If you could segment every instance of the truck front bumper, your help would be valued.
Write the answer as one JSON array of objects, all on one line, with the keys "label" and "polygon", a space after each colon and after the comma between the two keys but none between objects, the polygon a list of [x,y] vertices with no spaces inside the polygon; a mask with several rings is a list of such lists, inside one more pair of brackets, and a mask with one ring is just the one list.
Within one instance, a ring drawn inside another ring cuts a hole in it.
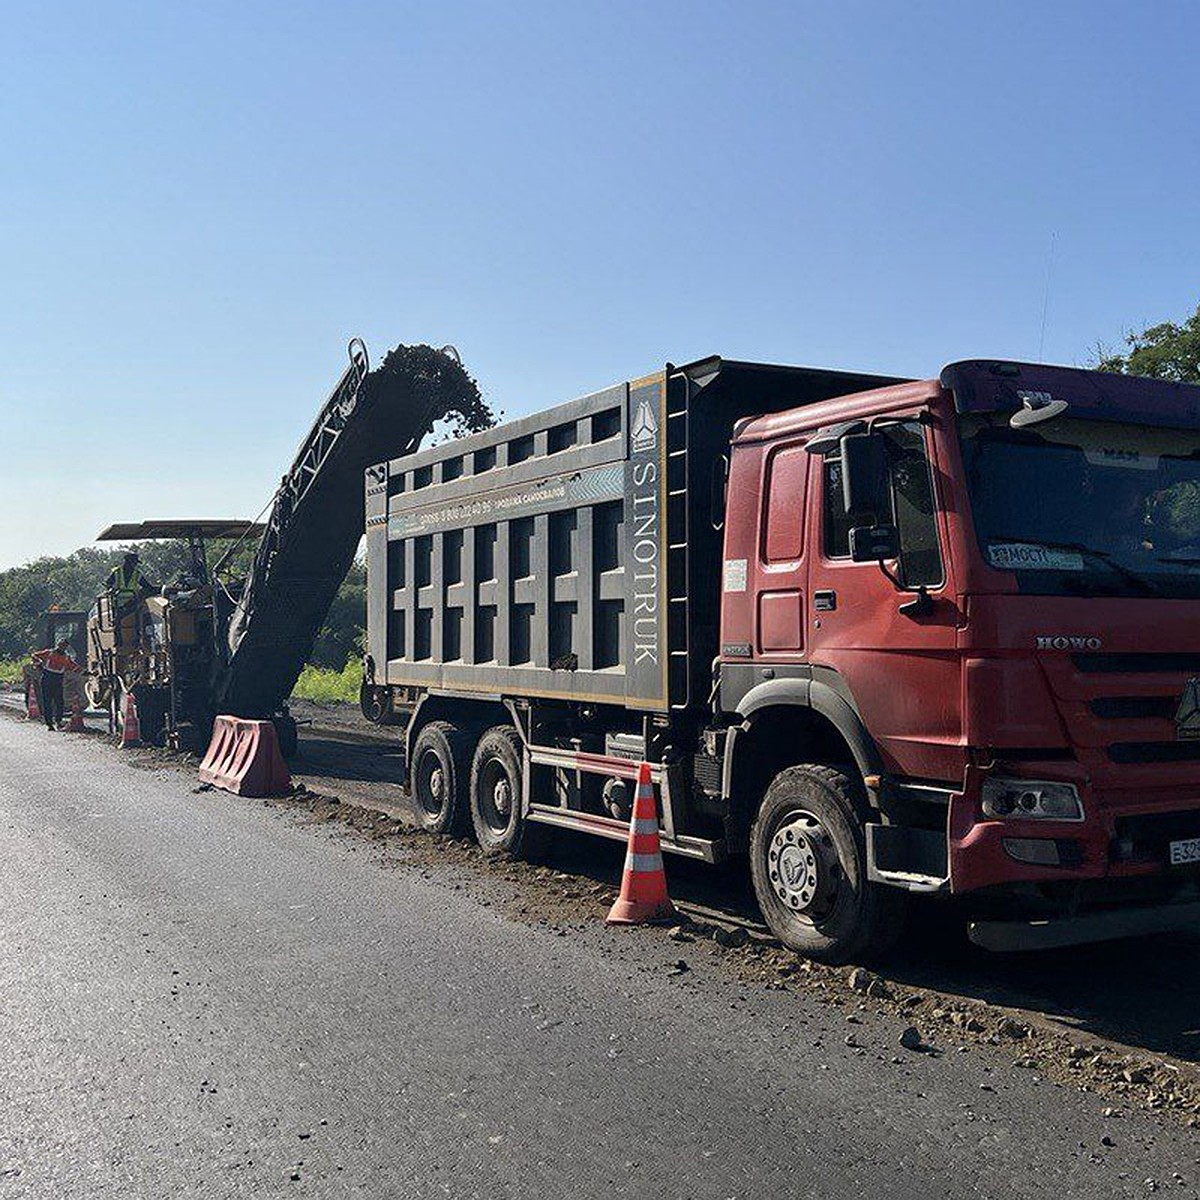
[{"label": "truck front bumper", "polygon": [[[1152,793],[1095,793],[1076,766],[1063,768],[1060,781],[1077,786],[1086,819],[1069,821],[989,818],[981,809],[980,796],[984,772],[969,768],[965,791],[951,795],[948,822],[948,850],[951,891],[957,895],[1012,885],[1112,882],[1119,894],[1125,881],[1158,879],[1166,891],[1200,878],[1200,866],[1176,867],[1170,863],[1170,843],[1200,837],[1200,800],[1193,790]],[[1169,902],[1173,896],[1141,896],[1147,903]],[[1010,772],[1019,777],[1032,776],[1036,768]],[[1094,895],[1093,900],[1104,904],[1104,896]]]},{"label": "truck front bumper", "polygon": [[1200,901],[1139,907],[1122,908],[1062,918],[1005,921],[987,920],[971,921],[968,928],[969,938],[975,944],[992,951],[1024,951],[1053,949],[1078,944],[1183,930],[1200,932]]}]

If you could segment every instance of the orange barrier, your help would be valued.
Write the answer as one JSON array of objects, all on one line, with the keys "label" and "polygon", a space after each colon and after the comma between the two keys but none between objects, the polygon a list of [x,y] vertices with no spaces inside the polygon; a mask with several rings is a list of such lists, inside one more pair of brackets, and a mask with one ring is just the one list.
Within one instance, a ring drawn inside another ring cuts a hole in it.
[{"label": "orange barrier", "polygon": [[210,744],[199,769],[199,780],[232,793],[248,797],[263,797],[284,795],[290,791],[290,774],[279,748],[274,724],[270,721],[246,720],[226,715],[216,716]]},{"label": "orange barrier", "polygon": [[120,748],[126,748],[140,744],[140,730],[136,702],[133,692],[129,690],[124,692],[124,703],[123,720],[120,732]]},{"label": "orange barrier", "polygon": [[620,894],[606,918],[606,924],[643,924],[673,920],[679,916],[668,895],[659,837],[659,825],[649,764],[643,762],[639,768],[638,783],[630,825],[630,836]]}]

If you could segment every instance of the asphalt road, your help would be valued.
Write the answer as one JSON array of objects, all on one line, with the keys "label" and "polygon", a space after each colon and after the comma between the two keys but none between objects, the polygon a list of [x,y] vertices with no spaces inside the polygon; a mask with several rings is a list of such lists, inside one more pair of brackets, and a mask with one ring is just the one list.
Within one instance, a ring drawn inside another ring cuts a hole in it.
[{"label": "asphalt road", "polygon": [[844,1014],[799,990],[768,992],[745,988],[700,954],[685,974],[667,970],[683,949],[657,931],[584,929],[567,936],[510,919],[446,878],[414,867],[383,870],[370,843],[219,792],[196,794],[182,772],[133,769],[103,744],[0,718],[0,1198],[301,1196],[450,1197],[1016,1197],[1197,1196],[1197,1132],[1132,1111],[1116,1123],[1102,1118],[1102,1101],[1011,1069],[1011,1051],[923,1054],[899,1050],[894,1020],[866,1012],[848,1047]]}]

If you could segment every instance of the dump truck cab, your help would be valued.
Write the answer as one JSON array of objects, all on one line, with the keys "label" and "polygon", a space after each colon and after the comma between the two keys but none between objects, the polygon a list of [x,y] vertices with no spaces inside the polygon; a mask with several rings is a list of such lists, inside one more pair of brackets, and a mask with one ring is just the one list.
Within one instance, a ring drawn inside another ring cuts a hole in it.
[{"label": "dump truck cab", "polygon": [[[1200,388],[1026,363],[973,361],[953,364],[932,380],[879,389],[740,423],[731,448],[723,566],[719,705],[735,738],[737,779],[785,768],[787,760],[844,761],[862,791],[866,869],[883,886],[971,897],[975,940],[995,948],[1047,945],[1196,921],[1200,855]],[[821,872],[797,871],[798,886],[764,862],[764,876],[784,908],[792,907]]]}]

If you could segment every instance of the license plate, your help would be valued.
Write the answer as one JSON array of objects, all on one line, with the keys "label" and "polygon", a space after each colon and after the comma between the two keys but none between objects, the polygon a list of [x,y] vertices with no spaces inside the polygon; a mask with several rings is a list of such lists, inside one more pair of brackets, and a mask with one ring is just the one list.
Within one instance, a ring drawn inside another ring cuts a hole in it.
[{"label": "license plate", "polygon": [[1200,863],[1200,837],[1171,842],[1169,846],[1169,852],[1170,864],[1174,866]]}]

